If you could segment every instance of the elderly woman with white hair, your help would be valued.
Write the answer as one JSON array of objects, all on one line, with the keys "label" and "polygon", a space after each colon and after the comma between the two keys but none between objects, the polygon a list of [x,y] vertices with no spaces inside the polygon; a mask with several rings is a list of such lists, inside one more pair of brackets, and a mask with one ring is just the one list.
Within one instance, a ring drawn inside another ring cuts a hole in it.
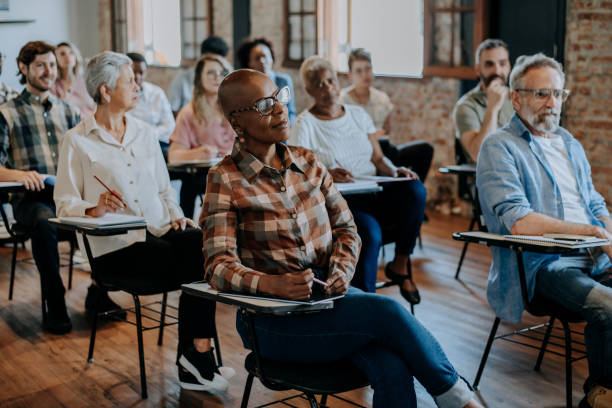
[{"label": "elderly woman with white hair", "polygon": [[362,239],[362,249],[352,285],[369,292],[374,292],[378,267],[378,256],[382,241],[382,231],[388,227],[401,231],[395,234],[395,257],[385,268],[386,276],[400,285],[400,293],[411,304],[420,303],[420,295],[412,277],[410,257],[415,245],[424,216],[426,190],[414,171],[404,167],[397,167],[383,155],[372,119],[362,107],[355,105],[341,105],[340,100],[340,88],[336,74],[330,62],[315,55],[305,60],[299,70],[307,92],[314,100],[314,105],[299,115],[292,128],[290,143],[311,149],[329,170],[335,182],[350,182],[356,177],[378,175],[405,178],[402,182],[385,183],[382,192],[375,197],[348,197],[347,202],[354,215],[359,234]]},{"label": "elderly woman with white hair", "polygon": [[[128,274],[145,285],[152,280],[163,283],[169,291],[179,289],[181,284],[203,279],[202,232],[189,220],[185,218],[176,200],[176,194],[170,185],[168,174],[158,142],[153,130],[148,124],[126,114],[137,102],[138,86],[135,81],[130,59],[125,55],[107,51],[93,57],[87,66],[86,78],[87,90],[97,105],[95,113],[65,134],[61,147],[54,198],[59,217],[82,216],[100,217],[110,212],[143,216],[147,223],[146,233],[135,233],[117,237],[101,237],[92,242],[92,253],[96,267],[105,271],[105,278],[111,280],[114,274]],[[215,331],[215,303],[182,293],[179,303],[179,336],[177,362],[181,387],[192,390],[225,390],[229,383],[220,373],[214,359],[211,341]],[[114,191],[109,193],[93,176],[98,177]]]}]

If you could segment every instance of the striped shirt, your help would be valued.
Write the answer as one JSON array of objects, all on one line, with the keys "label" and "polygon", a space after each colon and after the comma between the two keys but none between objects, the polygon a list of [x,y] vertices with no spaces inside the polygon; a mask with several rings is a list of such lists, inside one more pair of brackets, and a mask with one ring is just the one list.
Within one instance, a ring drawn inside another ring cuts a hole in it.
[{"label": "striped shirt", "polygon": [[279,274],[302,271],[309,268],[328,270],[328,276],[345,273],[350,281],[353,275],[361,244],[352,215],[345,201],[337,190],[327,169],[317,160],[312,152],[303,148],[277,144],[283,155],[283,169],[279,171],[264,164],[244,149],[240,142],[236,141],[231,156],[227,156],[209,171],[206,192],[200,222],[204,237],[205,275],[212,286],[222,290],[256,293],[259,277],[264,274]]},{"label": "striped shirt", "polygon": [[24,89],[20,95],[0,106],[0,165],[13,169],[28,171],[34,170],[39,173],[55,175],[56,172],[59,142],[65,133],[81,120],[77,110],[67,103],[51,95],[42,104],[40,98],[30,93]]}]

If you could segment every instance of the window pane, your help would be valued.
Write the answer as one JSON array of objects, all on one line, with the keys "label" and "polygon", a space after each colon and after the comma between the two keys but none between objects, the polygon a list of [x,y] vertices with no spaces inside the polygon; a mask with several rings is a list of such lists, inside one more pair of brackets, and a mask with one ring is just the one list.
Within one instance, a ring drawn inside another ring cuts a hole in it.
[{"label": "window pane", "polygon": [[183,43],[191,43],[197,40],[195,39],[194,34],[194,22],[189,20],[183,20],[182,25],[182,29],[183,37],[182,39]]},{"label": "window pane", "polygon": [[299,42],[291,42],[289,45],[289,53],[288,51],[289,57],[287,57],[291,60],[302,60],[301,43]]},{"label": "window pane", "polygon": [[314,12],[315,10],[315,0],[303,0],[304,8],[303,6],[303,11],[306,12]]},{"label": "window pane", "polygon": [[208,13],[207,6],[207,1],[205,0],[196,0],[196,10],[195,17],[203,17],[203,18],[207,17]]},{"label": "window pane", "polygon": [[301,16],[297,15],[293,16],[289,16],[289,38],[291,42],[297,42],[301,41]]},{"label": "window pane", "polygon": [[474,22],[475,16],[473,12],[463,12],[458,14],[459,22],[456,26],[459,26],[459,35],[456,34],[456,38],[460,39],[458,47],[460,55],[455,60],[456,64],[469,66],[474,64]]},{"label": "window pane", "polygon": [[455,0],[455,6],[460,7],[474,7],[474,0]]},{"label": "window pane", "polygon": [[432,27],[433,31],[431,44],[432,48],[430,65],[444,65],[449,66],[453,63],[450,59],[451,55],[451,13],[435,13],[432,18],[433,22]]},{"label": "window pane", "polygon": [[313,43],[316,39],[316,23],[315,16],[313,15],[307,15],[303,17],[304,27],[304,41],[313,41]]},{"label": "window pane", "polygon": [[194,59],[195,57],[195,55],[193,51],[193,47],[190,45],[185,45],[184,49],[183,50],[183,58],[186,59]]},{"label": "window pane", "polygon": [[288,11],[291,13],[297,12],[301,12],[301,0],[289,0]]},{"label": "window pane", "polygon": [[303,57],[306,58],[311,57],[309,56],[315,55],[316,51],[316,42],[314,41],[305,41],[304,44],[304,53]]},{"label": "window pane", "polygon": [[208,22],[205,20],[200,20],[195,23],[196,25],[196,42],[199,41],[203,41],[208,35]]},{"label": "window pane", "polygon": [[181,10],[181,14],[183,18],[188,17],[192,17],[194,13],[193,6],[193,0],[182,0],[181,3],[182,8]]}]

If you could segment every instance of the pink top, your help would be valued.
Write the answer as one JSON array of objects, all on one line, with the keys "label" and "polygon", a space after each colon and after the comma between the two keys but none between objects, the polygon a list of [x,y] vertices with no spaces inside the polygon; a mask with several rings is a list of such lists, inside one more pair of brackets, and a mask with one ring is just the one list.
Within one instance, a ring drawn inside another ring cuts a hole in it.
[{"label": "pink top", "polygon": [[82,120],[83,119],[89,116],[94,112],[96,107],[95,103],[88,93],[86,87],[85,82],[82,76],[77,76],[73,78],[71,88],[67,91],[64,90],[64,81],[58,77],[53,88],[51,90],[53,94],[71,104],[79,109]]},{"label": "pink top", "polygon": [[224,155],[230,153],[236,136],[234,131],[228,121],[224,118],[216,118],[209,121],[207,125],[198,122],[195,118],[191,101],[181,109],[176,120],[176,125],[173,132],[170,137],[170,143],[175,142],[188,147],[189,149],[204,145],[209,145],[217,147],[219,153]]}]

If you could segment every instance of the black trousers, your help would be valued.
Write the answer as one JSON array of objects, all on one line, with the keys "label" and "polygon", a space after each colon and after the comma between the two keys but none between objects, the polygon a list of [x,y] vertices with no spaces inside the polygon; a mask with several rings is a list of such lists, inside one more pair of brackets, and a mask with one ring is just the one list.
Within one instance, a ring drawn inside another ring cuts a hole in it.
[{"label": "black trousers", "polygon": [[[117,251],[95,258],[95,268],[99,278],[105,284],[119,284],[157,293],[180,289],[181,284],[203,280],[204,270],[202,230],[188,227],[185,231],[171,230],[161,237],[156,237],[147,232],[146,241],[137,243]],[[215,333],[215,302],[182,293],[179,302],[179,339],[177,358],[181,355],[184,349],[192,345],[195,338],[212,338]]]},{"label": "black trousers", "polygon": [[197,197],[205,192],[206,184],[206,176],[199,173],[192,174],[188,173],[184,173],[178,177],[182,182],[180,192],[180,205],[186,218],[193,218],[194,212],[194,202]]},{"label": "black trousers", "polygon": [[58,240],[64,240],[73,239],[74,235],[72,232],[60,231],[49,223],[47,219],[55,217],[55,205],[53,199],[53,188],[49,186],[39,192],[29,191],[16,197],[12,202],[15,219],[29,230],[32,244],[32,254],[41,278],[41,291],[44,298],[52,301],[64,296],[65,290],[59,271],[60,265],[58,249]]}]

